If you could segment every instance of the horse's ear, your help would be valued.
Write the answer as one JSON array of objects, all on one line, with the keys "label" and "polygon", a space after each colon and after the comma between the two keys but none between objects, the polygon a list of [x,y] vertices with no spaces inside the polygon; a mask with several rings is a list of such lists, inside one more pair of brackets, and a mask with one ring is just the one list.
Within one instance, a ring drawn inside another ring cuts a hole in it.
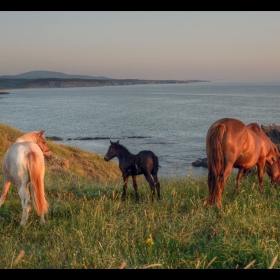
[{"label": "horse's ear", "polygon": [[46,130],[42,130],[38,133],[42,135],[43,135],[45,131]]},{"label": "horse's ear", "polygon": [[115,143],[118,144],[119,144],[119,140]]},{"label": "horse's ear", "polygon": [[110,143],[113,144],[113,143],[110,139]]}]

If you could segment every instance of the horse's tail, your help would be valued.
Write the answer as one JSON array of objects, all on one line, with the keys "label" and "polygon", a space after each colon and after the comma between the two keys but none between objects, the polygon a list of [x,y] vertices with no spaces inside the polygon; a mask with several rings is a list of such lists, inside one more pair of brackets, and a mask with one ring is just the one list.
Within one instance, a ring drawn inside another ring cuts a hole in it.
[{"label": "horse's tail", "polygon": [[42,161],[33,150],[29,154],[28,167],[29,171],[30,179],[32,186],[31,185],[32,190],[31,193],[34,206],[39,216],[41,216],[47,212],[48,210],[49,205],[45,198],[44,185],[44,175],[45,171],[44,158],[43,161]]},{"label": "horse's tail", "polygon": [[153,162],[153,170],[156,174],[157,173],[159,168],[161,168],[160,164],[159,166],[159,161],[157,156],[152,152],[151,151],[151,155]]},{"label": "horse's tail", "polygon": [[220,206],[220,203],[222,191],[222,187],[221,185],[223,180],[221,178],[224,167],[225,162],[224,153],[222,146],[222,142],[224,134],[226,130],[226,127],[224,123],[219,123],[212,126],[209,130],[207,134],[206,140],[208,173],[208,177],[209,195],[207,199],[208,204],[212,204],[215,202],[218,207]]}]

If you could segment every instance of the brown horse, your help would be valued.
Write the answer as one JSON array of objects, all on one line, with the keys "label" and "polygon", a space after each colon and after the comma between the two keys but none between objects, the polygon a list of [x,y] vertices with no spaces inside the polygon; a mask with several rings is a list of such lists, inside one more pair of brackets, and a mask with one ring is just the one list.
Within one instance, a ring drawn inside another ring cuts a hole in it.
[{"label": "brown horse", "polygon": [[44,130],[39,131],[41,132],[34,131],[19,137],[9,148],[3,157],[2,166],[2,172],[4,176],[4,185],[0,199],[0,207],[4,202],[11,183],[17,186],[19,197],[20,195],[23,211],[20,226],[25,226],[30,210],[30,195],[28,186],[31,182],[31,195],[34,206],[40,218],[41,224],[45,223],[44,215],[48,209],[48,204],[45,198],[44,187],[45,164],[44,157],[48,160],[51,160],[52,155],[45,141]]},{"label": "brown horse", "polygon": [[276,147],[270,139],[260,127],[257,123],[253,123],[246,125],[239,120],[231,118],[223,118],[213,123],[208,130],[206,138],[206,149],[208,164],[208,180],[209,194],[206,201],[209,205],[215,204],[218,209],[221,205],[221,198],[226,182],[226,180],[232,171],[232,168],[238,168],[237,181],[235,190],[237,190],[241,181],[244,169],[249,169],[256,165],[258,174],[259,187],[263,190],[263,184],[264,168],[266,168],[267,173],[271,180],[271,184],[275,184],[279,180],[280,160],[279,153]]}]

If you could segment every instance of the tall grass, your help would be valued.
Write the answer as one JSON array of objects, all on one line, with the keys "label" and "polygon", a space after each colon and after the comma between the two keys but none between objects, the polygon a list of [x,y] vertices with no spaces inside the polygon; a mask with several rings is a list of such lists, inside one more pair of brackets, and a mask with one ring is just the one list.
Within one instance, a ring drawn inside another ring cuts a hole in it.
[{"label": "tall grass", "polygon": [[[22,210],[20,200],[15,185],[11,186],[5,202],[0,209],[0,268],[70,268],[87,269],[91,268],[106,269],[120,268],[131,269],[176,269],[180,268],[197,269],[249,269],[280,268],[279,256],[279,218],[280,202],[278,189],[270,187],[267,175],[265,175],[265,189],[262,193],[257,186],[257,178],[255,174],[243,178],[239,193],[232,195],[235,185],[235,173],[229,177],[222,199],[222,208],[219,212],[215,207],[205,206],[204,201],[208,194],[207,178],[203,176],[195,179],[187,178],[160,178],[162,197],[160,201],[151,202],[151,192],[148,184],[143,177],[139,177],[139,190],[140,200],[136,203],[134,190],[130,179],[125,202],[121,200],[122,180],[116,163],[106,163],[101,156],[82,151],[73,147],[57,145],[49,141],[49,145],[57,157],[69,160],[69,168],[47,165],[45,180],[46,198],[50,205],[50,209],[46,216],[46,224],[42,226],[32,205],[27,226],[23,227],[19,226]],[[6,127],[5,138],[1,143],[7,149],[7,135],[17,137],[24,134]],[[0,175],[0,190],[2,190],[4,176]],[[4,130],[0,124],[0,137]],[[3,153],[0,147],[1,163]],[[98,172],[92,166],[98,166]],[[95,173],[101,172],[100,177]]]}]

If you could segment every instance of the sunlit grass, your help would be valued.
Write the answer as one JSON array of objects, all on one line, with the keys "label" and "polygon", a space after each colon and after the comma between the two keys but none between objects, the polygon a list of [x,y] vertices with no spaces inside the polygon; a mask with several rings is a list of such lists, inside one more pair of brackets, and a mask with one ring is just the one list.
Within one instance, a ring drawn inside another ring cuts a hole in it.
[{"label": "sunlit grass", "polygon": [[[106,162],[98,156],[70,147],[57,145],[49,141],[51,148],[56,156],[67,159],[70,164],[69,168],[47,166],[45,181],[46,198],[50,205],[50,209],[46,216],[46,225],[40,225],[37,214],[32,206],[27,226],[23,228],[19,225],[22,211],[20,200],[15,185],[11,186],[5,202],[0,209],[0,267],[4,269],[15,268],[69,268],[88,269],[92,268],[149,269],[249,269],[280,268],[279,255],[279,213],[280,207],[279,190],[270,186],[266,174],[264,192],[260,191],[257,185],[257,176],[253,174],[243,179],[238,193],[233,195],[236,174],[232,174],[228,179],[222,198],[222,207],[219,212],[215,207],[205,205],[205,199],[208,194],[207,177],[193,179],[188,177],[180,179],[160,177],[162,200],[151,202],[151,192],[147,182],[139,177],[139,190],[140,200],[136,202],[134,190],[130,179],[125,202],[121,200],[122,188],[122,179],[117,165],[113,163],[102,168]],[[1,158],[9,144],[5,143],[8,134],[11,140],[23,134],[6,127],[0,126]],[[100,166],[100,175],[94,174],[94,166]],[[2,190],[4,176],[0,175],[0,190]]]}]

